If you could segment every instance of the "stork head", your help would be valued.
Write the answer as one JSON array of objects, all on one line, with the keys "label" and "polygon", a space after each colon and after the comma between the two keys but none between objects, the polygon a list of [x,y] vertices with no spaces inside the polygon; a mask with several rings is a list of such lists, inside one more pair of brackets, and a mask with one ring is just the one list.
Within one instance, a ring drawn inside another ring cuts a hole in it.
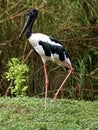
[{"label": "stork head", "polygon": [[30,25],[32,27],[33,24],[36,18],[37,18],[38,12],[37,10],[32,8],[32,9],[29,10],[28,16],[24,26],[19,36],[18,42],[20,39],[21,39],[24,33]]}]

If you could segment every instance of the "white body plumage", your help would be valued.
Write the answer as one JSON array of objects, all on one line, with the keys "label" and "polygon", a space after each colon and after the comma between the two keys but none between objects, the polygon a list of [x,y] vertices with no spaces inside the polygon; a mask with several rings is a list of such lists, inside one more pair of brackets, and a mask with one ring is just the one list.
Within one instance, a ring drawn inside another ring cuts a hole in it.
[{"label": "white body plumage", "polygon": [[[51,51],[51,56],[46,56],[45,54],[45,50],[44,50],[42,45],[39,44],[40,41],[44,42],[52,46],[57,46],[59,49],[59,47],[63,47],[61,44],[51,40],[50,37],[44,34],[38,33],[34,33],[36,34],[32,33],[30,37],[28,39],[30,43],[38,54],[39,54],[43,62],[44,63],[49,60],[59,65],[62,65],[62,62],[59,58],[59,53],[58,55],[55,51],[54,55]],[[64,54],[64,61],[66,61],[71,67],[71,63],[69,57],[67,57],[65,51],[63,52]]]}]

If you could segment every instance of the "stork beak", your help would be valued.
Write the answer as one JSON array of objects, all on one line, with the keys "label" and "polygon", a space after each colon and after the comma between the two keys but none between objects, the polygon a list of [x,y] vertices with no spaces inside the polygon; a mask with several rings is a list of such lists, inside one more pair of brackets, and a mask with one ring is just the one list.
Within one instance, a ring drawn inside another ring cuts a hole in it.
[{"label": "stork beak", "polygon": [[30,16],[28,16],[24,26],[19,36],[18,41],[21,39],[26,30],[30,23]]}]

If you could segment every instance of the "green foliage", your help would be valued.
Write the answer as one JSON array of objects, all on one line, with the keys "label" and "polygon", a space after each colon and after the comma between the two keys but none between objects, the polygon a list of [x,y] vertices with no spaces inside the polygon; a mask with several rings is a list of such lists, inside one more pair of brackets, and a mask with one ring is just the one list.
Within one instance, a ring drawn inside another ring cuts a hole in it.
[{"label": "green foliage", "polygon": [[83,99],[83,87],[85,79],[86,69],[84,62],[84,59],[80,60],[81,59],[77,59],[77,66],[74,67],[76,67],[76,71],[77,71],[75,76],[74,74],[74,77],[79,86],[79,98],[82,99]]},{"label": "green foliage", "polygon": [[52,99],[48,99],[48,107],[45,111],[44,104],[44,98],[32,98],[28,97],[16,98],[2,98],[4,97],[0,98],[0,129],[3,130],[14,130],[12,129],[19,130],[98,130],[98,101],[93,102],[87,101],[65,100],[67,99],[58,99],[56,103],[54,105],[54,101]]},{"label": "green foliage", "polygon": [[8,81],[12,81],[10,82],[14,85],[12,86],[10,86],[12,96],[14,93],[17,97],[18,95],[22,96],[26,95],[26,91],[28,87],[29,86],[25,86],[26,82],[26,75],[29,70],[28,66],[25,64],[21,64],[18,58],[11,58],[11,59],[8,63],[8,72],[5,73],[6,77],[6,78]]},{"label": "green foliage", "polygon": [[[75,62],[75,67],[74,65],[75,69],[75,72],[73,76],[75,80],[73,81],[75,81],[77,86],[78,86],[79,92],[79,99],[83,99],[84,96],[82,95],[85,95],[84,91],[86,86],[89,84],[89,94],[86,95],[92,94],[89,96],[93,97],[94,96],[93,93],[94,95],[93,91],[95,86],[98,85],[98,67],[97,69],[98,63],[95,63],[95,59],[98,54],[98,52],[96,50],[92,49],[89,49],[91,50],[87,50],[84,54],[84,57],[81,59],[77,58]],[[90,92],[91,90],[91,94]]]}]

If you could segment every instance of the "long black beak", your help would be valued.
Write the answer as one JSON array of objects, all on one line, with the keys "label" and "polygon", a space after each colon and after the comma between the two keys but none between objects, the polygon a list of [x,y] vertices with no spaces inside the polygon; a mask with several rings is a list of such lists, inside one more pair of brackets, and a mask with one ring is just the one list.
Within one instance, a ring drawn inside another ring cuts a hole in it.
[{"label": "long black beak", "polygon": [[28,16],[24,26],[19,36],[18,41],[22,38],[23,35],[30,23],[30,16]]}]

